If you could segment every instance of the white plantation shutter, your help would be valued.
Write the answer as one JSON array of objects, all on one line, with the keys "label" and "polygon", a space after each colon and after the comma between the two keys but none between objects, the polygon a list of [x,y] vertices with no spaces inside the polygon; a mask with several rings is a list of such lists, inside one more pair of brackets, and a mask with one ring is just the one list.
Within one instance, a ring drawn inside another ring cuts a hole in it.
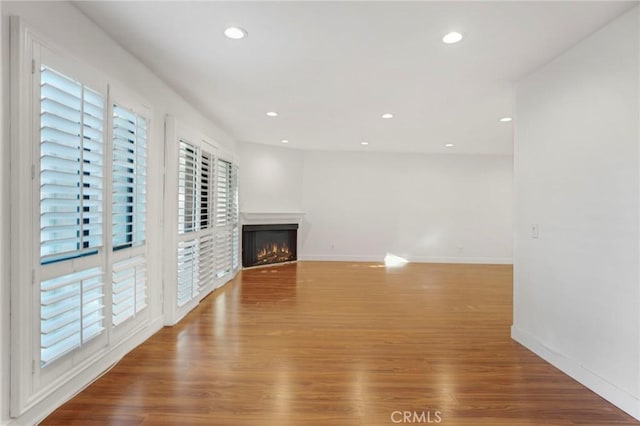
[{"label": "white plantation shutter", "polygon": [[199,239],[199,257],[198,261],[199,265],[198,278],[198,290],[201,294],[207,287],[214,284],[215,274],[215,260],[214,237],[210,232]]},{"label": "white plantation shutter", "polygon": [[211,215],[213,214],[213,171],[214,165],[213,160],[213,156],[209,153],[203,150],[200,159],[200,175],[198,199],[198,210],[200,217],[200,229],[206,229],[210,227],[212,223]]},{"label": "white plantation shutter", "polygon": [[147,283],[146,264],[143,264],[136,267],[136,285],[135,298],[136,314],[143,310],[147,305]]},{"label": "white plantation shutter", "polygon": [[178,242],[178,266],[177,289],[177,306],[181,307],[191,300],[197,295],[198,289],[197,281],[198,277],[198,239]]},{"label": "white plantation shutter", "polygon": [[216,188],[216,226],[223,226],[231,224],[231,206],[233,198],[232,189],[232,163],[218,158],[217,164],[216,177],[217,177]]},{"label": "white plantation shutter", "polygon": [[135,317],[140,311],[146,307],[147,294],[146,293],[146,259],[142,256],[135,257],[118,262],[113,264],[112,291],[112,322],[113,326],[118,326],[128,319]]},{"label": "white plantation shutter", "polygon": [[196,305],[208,291],[221,285],[230,278],[235,268],[239,267],[239,252],[240,246],[238,216],[237,169],[232,162],[216,156],[214,147],[196,132],[176,126],[171,119],[167,121],[168,134],[172,136],[168,141],[176,141],[170,152],[176,156],[176,174],[169,178],[177,180],[168,184],[168,188],[177,188],[177,207],[176,266],[167,268],[176,275],[176,286],[169,288],[167,293],[176,296],[168,299],[166,307],[169,317],[176,320],[180,318]]},{"label": "white plantation shutter", "polygon": [[178,252],[176,300],[178,308],[184,306],[197,296],[199,288],[198,283],[199,255],[198,238],[193,235],[200,229],[200,202],[199,195],[202,186],[200,170],[202,169],[200,148],[184,140],[180,140],[179,144],[178,167],[178,229],[179,235]]},{"label": "white plantation shutter", "polygon": [[185,141],[181,140],[179,146],[178,191],[178,229],[180,234],[196,231],[198,228],[198,214],[199,204],[197,196],[197,187],[198,173],[200,158],[200,149]]},{"label": "white plantation shutter", "polygon": [[112,247],[113,251],[112,280],[112,316],[111,321],[114,328],[118,327],[119,333],[126,333],[127,328],[144,320],[132,321],[146,317],[138,315],[147,305],[147,267],[146,252],[147,156],[149,121],[140,111],[148,113],[143,105],[137,105],[136,109],[126,106],[116,93],[117,102],[112,102],[112,165],[112,189],[111,193],[112,209]]},{"label": "white plantation shutter", "polygon": [[[39,188],[40,234],[40,257],[38,262],[41,266],[40,299],[40,364],[43,368],[73,350],[78,349],[104,332],[104,279],[98,251],[103,246],[104,132],[104,98],[102,94],[44,65],[40,67],[40,96],[39,109],[40,131],[40,184]],[[73,260],[84,256],[85,261],[77,263]]]},{"label": "white plantation shutter", "polygon": [[239,166],[234,165],[232,169],[232,176],[230,190],[232,194],[232,198],[230,207],[231,211],[231,217],[232,223],[239,223]]},{"label": "white plantation shutter", "polygon": [[216,164],[217,168],[216,173],[216,254],[216,277],[220,279],[231,273],[238,261],[235,251],[239,243],[239,237],[235,236],[237,224],[237,208],[236,175],[234,165],[230,162],[219,158]]},{"label": "white plantation shutter", "polygon": [[206,150],[182,139],[179,141],[178,164],[178,249],[177,306],[182,307],[195,298],[213,284],[215,276],[215,243],[213,231],[214,193],[214,156]]},{"label": "white plantation shutter", "polygon": [[40,331],[41,365],[44,366],[66,354],[70,351],[79,347],[103,332],[103,298],[104,300],[102,275],[101,268],[92,268],[85,271],[69,274],[42,282],[40,289],[41,298],[40,303]]},{"label": "white plantation shutter", "polygon": [[40,87],[40,254],[42,264],[69,259],[93,253],[102,245],[103,181],[103,162],[104,100],[101,94],[47,67],[42,65]]},{"label": "white plantation shutter", "polygon": [[148,124],[145,118],[114,103],[113,110],[113,172],[112,185],[113,246],[115,250],[139,245],[144,243],[145,239],[146,193],[146,178],[147,138]]},{"label": "white plantation shutter", "polygon": [[240,239],[239,214],[239,168],[234,164],[232,171],[231,191],[232,197],[230,209],[231,209],[232,235],[232,269],[235,270],[239,267]]},{"label": "white plantation shutter", "polygon": [[[20,19],[12,17],[12,57],[15,61],[15,101],[12,105],[11,170],[11,228],[16,232],[11,241],[11,317],[12,344],[9,349],[12,361],[12,415],[20,416],[33,406],[51,397],[55,390],[114,355],[113,349],[140,340],[135,331],[143,330],[149,317],[148,309],[145,233],[147,164],[146,152],[149,136],[148,108],[136,101],[136,95],[127,91],[118,92],[104,74],[53,49],[32,33]],[[133,101],[139,114],[119,102],[125,99]],[[129,324],[115,329],[112,325]]]},{"label": "white plantation shutter", "polygon": [[213,235],[209,234],[196,239],[179,242],[178,251],[178,272],[177,301],[178,307],[181,307],[201,294],[210,286],[214,285],[215,273],[214,264],[215,260],[214,255],[214,240]]},{"label": "white plantation shutter", "polygon": [[215,237],[216,247],[215,259],[216,277],[221,278],[230,273],[232,268],[232,230],[229,228],[217,230]]},{"label": "white plantation shutter", "polygon": [[232,230],[232,269],[235,270],[239,267],[239,255],[240,251],[239,242],[240,237],[239,232],[239,224],[235,224]]}]

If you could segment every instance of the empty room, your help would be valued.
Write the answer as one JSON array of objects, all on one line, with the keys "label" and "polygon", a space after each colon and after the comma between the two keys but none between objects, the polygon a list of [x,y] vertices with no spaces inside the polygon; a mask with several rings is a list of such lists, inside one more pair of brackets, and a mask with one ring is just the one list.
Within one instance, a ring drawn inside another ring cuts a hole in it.
[{"label": "empty room", "polygon": [[640,423],[640,3],[627,1],[0,1],[0,203],[0,425],[249,425],[298,426],[426,424],[463,425],[631,425]]}]

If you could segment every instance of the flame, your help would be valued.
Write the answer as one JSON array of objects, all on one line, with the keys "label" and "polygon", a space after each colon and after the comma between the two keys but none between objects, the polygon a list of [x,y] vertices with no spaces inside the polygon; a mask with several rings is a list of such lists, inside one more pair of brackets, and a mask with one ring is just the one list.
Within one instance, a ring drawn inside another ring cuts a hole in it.
[{"label": "flame", "polygon": [[257,263],[271,263],[275,262],[291,260],[292,258],[292,254],[287,244],[283,243],[280,245],[274,242],[275,243],[269,243],[260,248],[257,253]]}]

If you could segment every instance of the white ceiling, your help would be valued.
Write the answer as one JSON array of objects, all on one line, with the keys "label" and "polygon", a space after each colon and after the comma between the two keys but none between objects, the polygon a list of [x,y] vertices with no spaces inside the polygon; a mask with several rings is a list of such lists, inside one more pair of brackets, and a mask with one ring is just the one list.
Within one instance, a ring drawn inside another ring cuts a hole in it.
[{"label": "white ceiling", "polygon": [[[498,118],[513,114],[515,83],[637,3],[621,2],[117,2],[76,2],[76,6],[183,96],[237,140],[276,145],[288,138],[290,148],[333,150],[371,150],[405,152],[511,154],[514,123],[499,123]],[[229,40],[222,33],[231,24],[247,29],[249,36],[242,40]],[[461,43],[447,46],[440,41],[443,35],[453,29],[466,35]],[[380,118],[383,112],[391,112],[396,116],[388,121]],[[264,113],[276,110],[281,116],[272,119]],[[445,143],[454,143],[454,148],[444,148]],[[361,141],[370,142],[367,147],[360,146]]]}]

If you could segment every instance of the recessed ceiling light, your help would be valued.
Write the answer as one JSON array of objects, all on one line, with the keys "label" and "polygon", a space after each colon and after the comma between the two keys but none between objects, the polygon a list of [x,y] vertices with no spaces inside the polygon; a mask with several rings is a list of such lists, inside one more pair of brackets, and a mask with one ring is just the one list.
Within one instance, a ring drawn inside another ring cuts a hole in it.
[{"label": "recessed ceiling light", "polygon": [[364,146],[369,145],[369,143],[365,141],[361,142],[361,146],[362,145]]},{"label": "recessed ceiling light", "polygon": [[278,113],[274,111],[270,111],[266,113],[267,116],[272,117],[277,117],[278,115]]},{"label": "recessed ceiling light", "polygon": [[237,27],[227,27],[224,32],[225,36],[231,39],[235,40],[245,38],[247,35],[247,31],[241,28]]},{"label": "recessed ceiling light", "polygon": [[450,143],[448,143],[444,145],[446,146],[444,147],[454,147],[454,144]]},{"label": "recessed ceiling light", "polygon": [[449,32],[449,33],[445,35],[442,39],[442,41],[446,44],[452,44],[457,43],[461,41],[463,37],[461,33],[455,32]]},{"label": "recessed ceiling light", "polygon": [[285,144],[289,143],[289,141],[285,139],[284,139],[280,141],[282,142],[281,143]]},{"label": "recessed ceiling light", "polygon": [[389,119],[393,118],[393,114],[389,113],[385,113],[380,116],[384,119]]},{"label": "recessed ceiling light", "polygon": [[510,117],[506,116],[508,117],[503,117],[498,120],[501,122],[510,122],[512,121],[512,117]]}]

